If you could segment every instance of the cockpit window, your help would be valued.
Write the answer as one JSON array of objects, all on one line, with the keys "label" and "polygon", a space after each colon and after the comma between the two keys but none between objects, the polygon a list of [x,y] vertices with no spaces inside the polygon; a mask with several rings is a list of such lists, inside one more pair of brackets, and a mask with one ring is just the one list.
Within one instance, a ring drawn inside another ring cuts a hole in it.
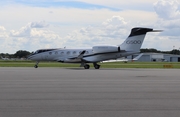
[{"label": "cockpit window", "polygon": [[49,51],[55,50],[57,49],[40,49],[42,50],[38,50],[33,54],[36,54]]},{"label": "cockpit window", "polygon": [[39,52],[39,50],[37,50],[34,54],[40,53]]}]

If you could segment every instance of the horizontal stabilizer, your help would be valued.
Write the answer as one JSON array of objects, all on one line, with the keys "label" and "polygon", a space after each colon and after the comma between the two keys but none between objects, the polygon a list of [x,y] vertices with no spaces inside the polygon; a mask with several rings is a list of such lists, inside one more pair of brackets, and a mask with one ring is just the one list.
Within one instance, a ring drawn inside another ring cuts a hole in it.
[{"label": "horizontal stabilizer", "polygon": [[153,32],[163,32],[163,30],[152,30],[154,31],[150,31]]}]

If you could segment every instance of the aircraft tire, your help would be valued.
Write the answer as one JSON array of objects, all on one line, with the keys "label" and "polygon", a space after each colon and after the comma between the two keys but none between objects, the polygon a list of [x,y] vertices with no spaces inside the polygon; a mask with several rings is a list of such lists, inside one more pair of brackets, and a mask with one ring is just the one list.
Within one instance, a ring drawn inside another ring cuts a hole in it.
[{"label": "aircraft tire", "polygon": [[99,69],[100,67],[100,65],[95,65],[94,67],[95,69]]},{"label": "aircraft tire", "polygon": [[85,69],[89,69],[90,68],[90,64],[89,66],[88,64],[84,66]]},{"label": "aircraft tire", "polygon": [[36,66],[35,64],[34,68],[38,68],[37,64]]}]

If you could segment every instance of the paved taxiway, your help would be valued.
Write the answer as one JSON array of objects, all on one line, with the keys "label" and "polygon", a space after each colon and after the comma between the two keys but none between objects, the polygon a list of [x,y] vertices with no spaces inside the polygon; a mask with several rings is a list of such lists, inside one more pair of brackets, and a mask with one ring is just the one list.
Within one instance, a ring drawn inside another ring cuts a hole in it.
[{"label": "paved taxiway", "polygon": [[0,117],[180,117],[180,70],[174,69],[102,69],[96,70],[92,69],[86,70],[79,68],[37,68],[39,69],[31,68],[0,68]]}]

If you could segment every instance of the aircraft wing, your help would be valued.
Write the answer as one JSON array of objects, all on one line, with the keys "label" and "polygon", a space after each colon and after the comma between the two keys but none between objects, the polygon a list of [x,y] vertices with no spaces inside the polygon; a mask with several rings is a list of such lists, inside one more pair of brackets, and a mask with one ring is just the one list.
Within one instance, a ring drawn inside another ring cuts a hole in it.
[{"label": "aircraft wing", "polygon": [[142,53],[140,54],[136,57],[133,59],[120,59],[112,60],[102,61],[102,63],[113,62],[122,62],[135,61],[139,60],[139,58],[144,54]]},{"label": "aircraft wing", "polygon": [[138,56],[131,60],[136,61],[143,55],[143,53],[139,54]]}]

